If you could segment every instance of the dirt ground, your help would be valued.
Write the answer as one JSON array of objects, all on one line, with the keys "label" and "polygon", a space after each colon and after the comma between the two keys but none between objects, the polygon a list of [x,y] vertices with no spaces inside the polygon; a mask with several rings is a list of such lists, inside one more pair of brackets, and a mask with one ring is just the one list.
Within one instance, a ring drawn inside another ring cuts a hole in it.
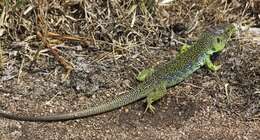
[{"label": "dirt ground", "polygon": [[205,68],[201,68],[185,81],[167,90],[167,95],[155,104],[156,110],[154,114],[150,112],[144,113],[145,103],[140,101],[113,111],[92,117],[62,122],[41,123],[16,121],[0,118],[0,140],[48,139],[52,140],[65,139],[165,139],[188,140],[193,139],[212,140],[234,140],[260,140],[260,38],[259,2],[252,0],[248,1],[240,0],[176,0],[165,4],[161,1],[155,3],[151,0],[137,1],[116,0],[112,1],[94,0],[65,0],[39,1],[21,0],[14,1],[0,0],[0,108],[6,111],[24,115],[43,115],[80,110],[99,104],[121,94],[125,94],[138,83],[135,78],[140,70],[163,63],[175,57],[183,43],[191,43],[197,39],[201,33],[207,30],[220,33],[223,26],[234,22],[249,29],[240,33],[230,41],[225,50],[212,58],[218,64],[222,64],[222,68],[216,72],[211,72]]}]

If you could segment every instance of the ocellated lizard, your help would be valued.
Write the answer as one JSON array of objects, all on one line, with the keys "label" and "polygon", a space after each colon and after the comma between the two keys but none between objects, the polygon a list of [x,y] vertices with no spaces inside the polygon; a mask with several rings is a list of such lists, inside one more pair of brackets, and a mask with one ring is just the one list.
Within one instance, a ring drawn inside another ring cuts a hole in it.
[{"label": "ocellated lizard", "polygon": [[21,116],[0,110],[0,116],[6,118],[23,121],[62,121],[80,118],[86,117],[99,114],[110,111],[129,104],[146,97],[147,104],[147,108],[154,112],[154,108],[152,105],[153,102],[163,97],[166,93],[166,88],[171,87],[179,83],[185,79],[202,66],[205,65],[211,70],[215,71],[219,69],[220,65],[217,66],[212,63],[210,57],[213,53],[222,51],[232,35],[234,35],[237,30],[235,25],[231,24],[226,27],[223,33],[218,35],[210,33],[203,33],[199,39],[192,45],[184,45],[181,50],[180,54],[176,56],[176,58],[165,64],[157,66],[158,67],[148,69],[143,71],[139,74],[138,79],[145,82],[141,83],[128,93],[117,97],[109,101],[97,106],[89,108],[85,110],[74,112],[54,115],[46,116]]}]

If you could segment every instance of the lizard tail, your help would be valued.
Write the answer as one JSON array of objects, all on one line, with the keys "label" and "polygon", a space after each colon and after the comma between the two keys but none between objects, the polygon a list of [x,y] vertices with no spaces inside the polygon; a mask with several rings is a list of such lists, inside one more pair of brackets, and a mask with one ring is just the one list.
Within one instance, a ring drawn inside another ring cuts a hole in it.
[{"label": "lizard tail", "polygon": [[133,91],[130,91],[130,93],[121,95],[122,96],[115,97],[115,99],[109,101],[103,104],[89,108],[85,110],[68,113],[59,114],[55,115],[43,116],[21,116],[16,114],[8,113],[2,110],[0,110],[0,117],[8,118],[9,119],[23,121],[39,122],[43,122],[62,121],[71,120],[81,118],[95,115],[107,112],[129,104],[145,97],[145,94],[141,94],[137,89]]}]

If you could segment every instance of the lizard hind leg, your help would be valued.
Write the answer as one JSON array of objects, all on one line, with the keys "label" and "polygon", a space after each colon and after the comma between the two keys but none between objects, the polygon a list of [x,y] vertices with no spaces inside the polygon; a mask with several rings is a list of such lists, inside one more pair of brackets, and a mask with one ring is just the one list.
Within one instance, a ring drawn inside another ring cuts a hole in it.
[{"label": "lizard hind leg", "polygon": [[166,95],[166,86],[164,82],[162,82],[159,86],[154,88],[153,91],[148,94],[146,98],[147,106],[145,110],[146,113],[148,109],[153,113],[154,113],[155,109],[156,108],[152,106],[152,103],[160,99],[165,95]]}]

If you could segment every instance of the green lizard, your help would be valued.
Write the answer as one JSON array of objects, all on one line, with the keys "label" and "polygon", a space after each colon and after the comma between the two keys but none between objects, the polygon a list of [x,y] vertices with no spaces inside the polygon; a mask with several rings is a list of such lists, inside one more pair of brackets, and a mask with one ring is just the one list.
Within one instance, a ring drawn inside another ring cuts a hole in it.
[{"label": "green lizard", "polygon": [[213,64],[210,57],[213,53],[222,51],[230,38],[237,30],[235,25],[232,24],[227,26],[222,34],[216,35],[209,33],[205,33],[201,36],[197,42],[190,46],[186,45],[181,49],[181,53],[174,59],[167,63],[141,72],[138,77],[138,80],[145,81],[138,85],[132,90],[129,93],[116,97],[113,99],[100,105],[92,107],[82,111],[61,114],[46,116],[21,116],[14,114],[8,113],[0,109],[0,116],[11,119],[23,121],[62,121],[80,118],[99,114],[110,111],[129,104],[146,97],[147,105],[146,111],[149,108],[153,113],[154,109],[152,105],[153,102],[163,97],[166,93],[166,88],[174,86],[182,81],[202,66],[205,65],[211,70],[216,71],[221,67]]}]

